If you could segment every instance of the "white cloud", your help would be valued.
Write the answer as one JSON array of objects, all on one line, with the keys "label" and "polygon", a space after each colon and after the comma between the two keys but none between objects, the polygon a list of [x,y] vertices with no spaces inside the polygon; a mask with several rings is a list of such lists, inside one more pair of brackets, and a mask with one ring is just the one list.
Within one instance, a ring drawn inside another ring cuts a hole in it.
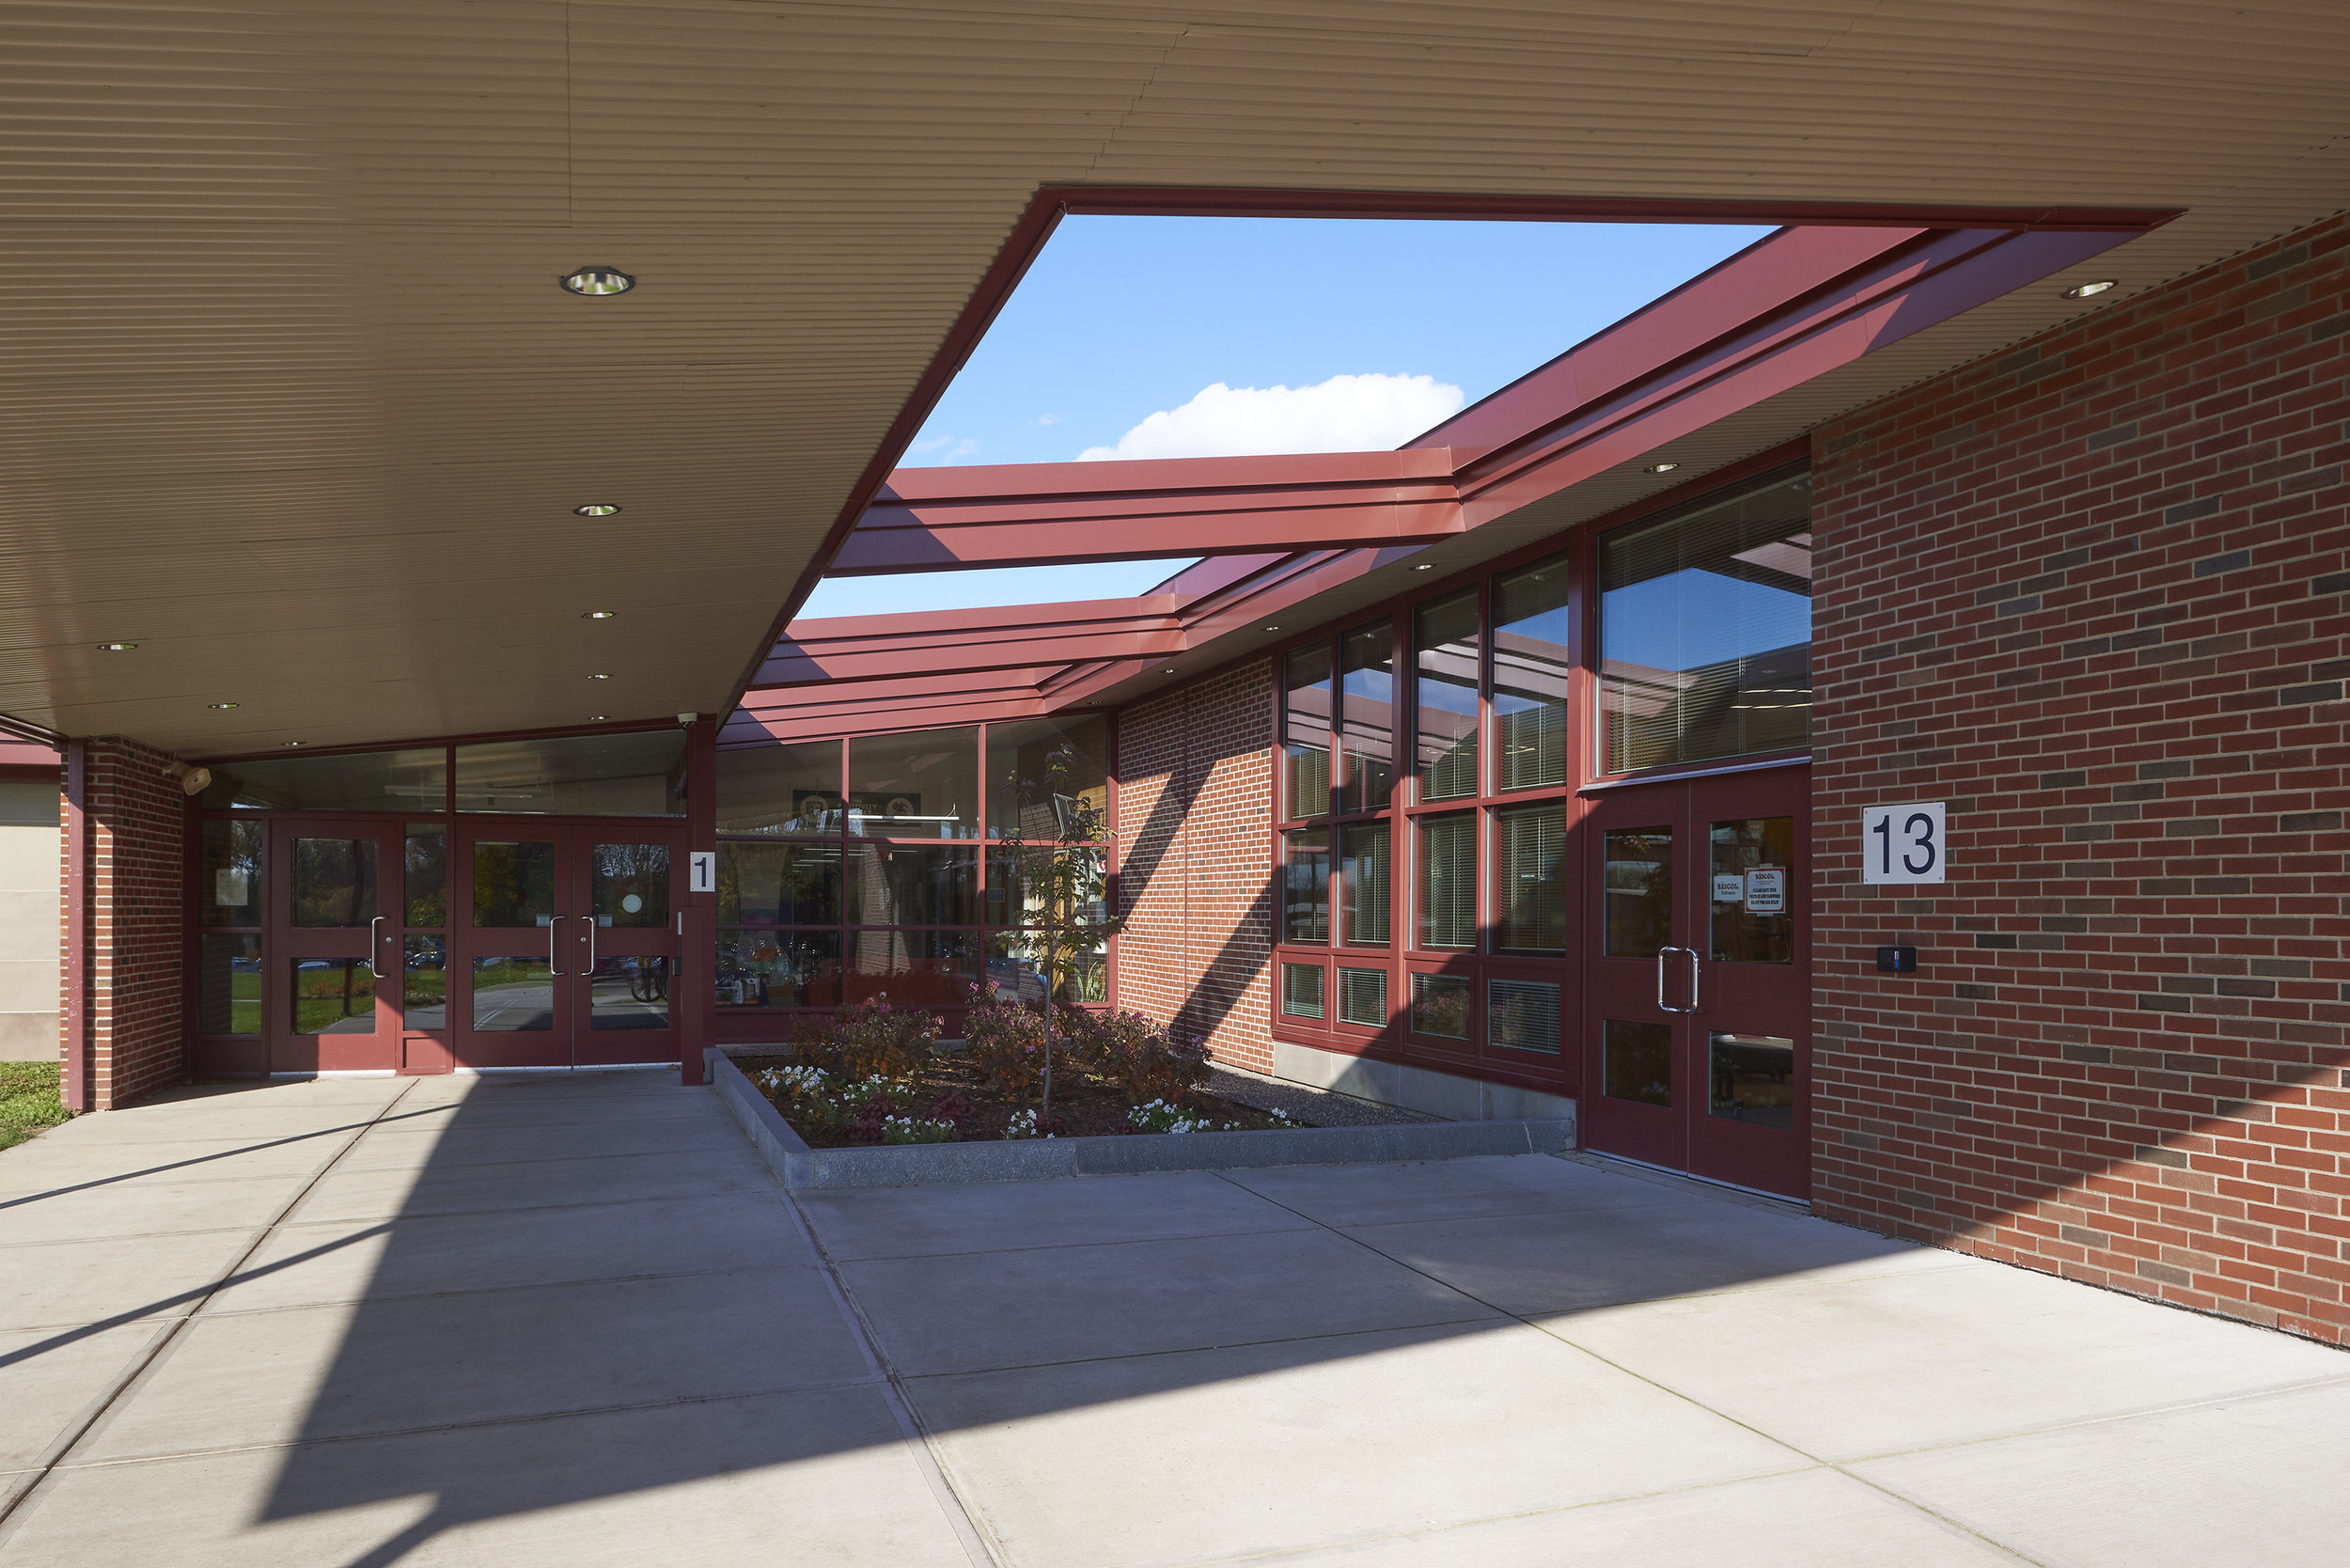
[{"label": "white cloud", "polygon": [[909,465],[941,465],[979,454],[982,445],[977,438],[948,435],[913,443],[908,448]]},{"label": "white cloud", "polygon": [[1082,461],[1391,449],[1456,413],[1465,401],[1462,388],[1428,375],[1340,374],[1314,385],[1233,388],[1221,382],[1207,386],[1181,407],[1152,414],[1111,447],[1089,447],[1079,455]]}]

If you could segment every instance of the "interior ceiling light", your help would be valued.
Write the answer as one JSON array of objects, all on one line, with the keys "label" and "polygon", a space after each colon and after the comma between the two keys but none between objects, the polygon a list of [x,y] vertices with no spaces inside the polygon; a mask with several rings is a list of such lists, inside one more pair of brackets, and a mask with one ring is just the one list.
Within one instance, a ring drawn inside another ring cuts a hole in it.
[{"label": "interior ceiling light", "polygon": [[592,681],[607,681],[613,678],[610,673],[591,673],[587,678]]},{"label": "interior ceiling light", "polygon": [[608,610],[596,610],[588,612],[584,612],[582,618],[593,620],[603,620],[617,618],[619,612]]},{"label": "interior ceiling light", "polygon": [[1652,475],[1666,474],[1676,470],[1681,465],[1678,462],[1667,461],[1648,464],[1643,471]]},{"label": "interior ceiling light", "polygon": [[139,645],[130,642],[107,642],[96,645],[97,651],[112,652],[120,652],[133,650]]},{"label": "interior ceiling light", "polygon": [[240,704],[232,701],[227,702],[216,702],[206,705],[211,711],[224,711],[236,709]]},{"label": "interior ceiling light", "polygon": [[579,269],[560,279],[561,288],[575,294],[592,297],[613,295],[627,292],[635,286],[635,279],[631,275],[611,267],[587,266]]},{"label": "interior ceiling light", "polygon": [[590,517],[602,517],[618,513],[621,510],[620,506],[609,504],[586,504],[572,509],[576,515]]},{"label": "interior ceiling light", "polygon": [[2101,279],[2078,284],[2063,290],[2063,297],[2070,299],[2087,299],[2109,290],[2116,287],[2116,279]]}]

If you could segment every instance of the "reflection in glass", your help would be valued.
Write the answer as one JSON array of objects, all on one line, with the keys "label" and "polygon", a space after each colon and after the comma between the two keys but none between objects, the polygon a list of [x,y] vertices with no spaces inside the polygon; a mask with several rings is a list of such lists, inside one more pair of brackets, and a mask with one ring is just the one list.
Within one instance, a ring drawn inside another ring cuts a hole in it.
[{"label": "reflection in glass", "polygon": [[[1042,996],[1045,982],[1035,952],[1010,934],[995,934],[988,939],[987,980],[1005,998],[1034,1004]],[[1106,945],[1098,934],[1091,939],[1089,950],[1079,952],[1061,975],[1055,995],[1058,1002],[1073,1005],[1100,1003],[1106,1000]]]},{"label": "reflection in glass", "polygon": [[478,928],[545,927],[551,923],[554,901],[555,844],[548,841],[477,840],[473,846],[473,925]]},{"label": "reflection in glass", "polygon": [[1709,1033],[1710,1115],[1755,1125],[1793,1129],[1794,1057],[1792,1038],[1716,1032]]},{"label": "reflection in glass", "polygon": [[1563,784],[1567,778],[1568,705],[1573,661],[1568,614],[1569,560],[1563,556],[1498,579],[1495,588],[1494,707],[1497,753],[1496,790],[1509,791]]},{"label": "reflection in glass", "polygon": [[1487,980],[1486,1036],[1491,1046],[1557,1056],[1559,1052],[1559,987],[1557,983],[1496,978]]},{"label": "reflection in glass", "polygon": [[367,925],[378,916],[377,844],[375,840],[296,837],[292,841],[291,860],[290,925],[303,928],[348,928]]},{"label": "reflection in glass", "polygon": [[1605,954],[1611,957],[1654,958],[1665,946],[1672,945],[1672,836],[1670,828],[1660,826],[1606,832],[1604,841]]},{"label": "reflection in glass", "polygon": [[721,750],[717,759],[717,832],[728,834],[834,834],[841,828],[842,742],[835,741]]},{"label": "reflection in glass", "polygon": [[970,849],[875,840],[854,843],[847,848],[849,923],[866,925],[968,925],[979,922],[979,902],[977,891],[977,851]]},{"label": "reflection in glass", "polygon": [[1293,944],[1323,945],[1329,939],[1329,835],[1327,829],[1299,829],[1284,833],[1282,941]]},{"label": "reflection in glass", "polygon": [[1547,954],[1564,951],[1567,905],[1564,868],[1566,831],[1564,805],[1549,805],[1496,811],[1497,867],[1496,949],[1501,951]]},{"label": "reflection in glass", "polygon": [[443,811],[446,801],[446,751],[436,747],[284,759],[265,759],[214,765],[212,781],[198,797],[204,807],[293,810],[363,810],[392,814]]},{"label": "reflection in glass", "polygon": [[979,980],[979,945],[974,933],[861,930],[849,933],[845,999],[851,1003],[886,998],[895,1003],[931,1008],[962,1007],[967,1000],[967,988]]},{"label": "reflection in glass", "polygon": [[446,925],[446,829],[439,823],[410,823],[406,828],[404,857],[405,924],[410,927],[437,928]]},{"label": "reflection in glass", "polygon": [[1418,819],[1418,877],[1419,945],[1422,949],[1469,950],[1477,946],[1477,887],[1476,819],[1472,813]]},{"label": "reflection in glass", "polygon": [[1348,825],[1340,830],[1342,908],[1340,942],[1350,947],[1386,947],[1390,941],[1391,869],[1390,864],[1390,825],[1385,823]]},{"label": "reflection in glass", "polygon": [[980,807],[978,770],[978,729],[968,727],[851,739],[849,745],[848,832],[852,835],[934,839],[976,839]]},{"label": "reflection in glass", "polygon": [[670,922],[670,848],[666,844],[600,843],[590,845],[590,911],[599,929],[666,929]]},{"label": "reflection in glass", "polygon": [[403,1025],[406,1029],[445,1029],[447,1026],[446,1004],[447,970],[446,939],[431,935],[409,935],[403,940],[404,997]]},{"label": "reflection in glass", "polygon": [[620,816],[682,816],[685,732],[673,728],[640,732],[508,740],[460,746],[455,749],[457,808],[460,811]]},{"label": "reflection in glass", "polygon": [[1465,1041],[1470,1038],[1473,989],[1466,976],[1415,974],[1411,978],[1412,990],[1410,1031],[1434,1038]]},{"label": "reflection in glass", "polygon": [[1313,818],[1327,814],[1329,806],[1332,701],[1330,660],[1328,646],[1319,643],[1292,651],[1285,660],[1283,719],[1285,800],[1292,818]]},{"label": "reflection in glass", "polygon": [[670,1021],[669,999],[670,959],[666,956],[600,955],[588,979],[590,1029],[666,1029]]},{"label": "reflection in glass", "polygon": [[212,927],[258,926],[262,923],[263,884],[261,860],[266,827],[262,822],[209,820],[202,823],[199,852],[198,924]]},{"label": "reflection in glass", "polygon": [[1415,616],[1417,661],[1415,740],[1418,799],[1427,802],[1474,795],[1478,788],[1477,748],[1479,636],[1477,592],[1473,589],[1421,606]]},{"label": "reflection in glass", "polygon": [[1671,1072],[1672,1027],[1660,1023],[1608,1019],[1603,1022],[1603,1092],[1612,1098],[1662,1106],[1672,1105]]},{"label": "reflection in glass", "polygon": [[1075,894],[1075,904],[1056,912],[1056,923],[1074,925],[1097,924],[1108,917],[1105,852],[1094,848],[1050,852],[1040,848],[1031,852],[1035,858],[990,850],[988,861],[988,886],[985,896],[985,922],[990,925],[1015,925],[1042,910],[1050,886],[1042,875],[1048,858],[1053,865],[1074,864],[1071,885]]},{"label": "reflection in glass", "polygon": [[1360,968],[1342,966],[1338,969],[1340,1021],[1355,1026],[1374,1028],[1384,1028],[1388,1022],[1387,1002],[1388,972],[1384,968]]},{"label": "reflection in glass", "polygon": [[1284,963],[1283,967],[1282,1012],[1286,1015],[1319,1019],[1324,1016],[1324,971],[1322,965]]},{"label": "reflection in glass", "polygon": [[1711,823],[1711,952],[1716,962],[1791,964],[1794,959],[1794,906],[1793,818],[1783,816]]},{"label": "reflection in glass", "polygon": [[1606,772],[1615,773],[1737,754],[1799,748],[1808,744],[1810,700],[1811,543],[1808,475],[1773,482],[1672,520],[1622,529],[1601,540],[1601,691]]},{"label": "reflection in glass", "polygon": [[840,933],[837,931],[719,931],[716,962],[716,1001],[721,1008],[759,1008],[837,1007],[841,1001]]},{"label": "reflection in glass", "polygon": [[992,724],[986,727],[988,837],[1015,837],[1031,843],[1055,841],[1068,836],[1087,808],[1097,820],[1106,820],[1108,771],[1108,726],[1106,718],[1097,715]]},{"label": "reflection in glass", "polygon": [[204,1034],[258,1034],[262,1031],[263,994],[261,939],[258,934],[205,933],[198,938],[197,1032]]},{"label": "reflection in glass", "polygon": [[717,919],[723,926],[743,923],[797,925],[834,924],[841,918],[842,849],[837,842],[780,843],[720,842],[717,853]]},{"label": "reflection in glass", "polygon": [[337,957],[298,959],[290,963],[291,1031],[297,1034],[341,1033],[372,1033],[375,1029],[375,979],[365,959]]},{"label": "reflection in glass", "polygon": [[1341,812],[1379,811],[1388,806],[1393,783],[1393,633],[1385,623],[1344,634],[1340,640],[1340,712],[1345,765],[1339,808]]},{"label": "reflection in glass", "polygon": [[554,975],[544,953],[501,957],[477,957],[472,964],[472,1027],[476,1031],[501,1032],[551,1031],[554,1026]]}]

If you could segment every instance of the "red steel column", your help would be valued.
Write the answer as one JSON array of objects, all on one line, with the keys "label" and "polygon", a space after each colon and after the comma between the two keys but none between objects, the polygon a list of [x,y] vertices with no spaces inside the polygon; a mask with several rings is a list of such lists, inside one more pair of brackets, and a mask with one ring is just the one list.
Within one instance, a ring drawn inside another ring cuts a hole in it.
[{"label": "red steel column", "polygon": [[64,888],[63,933],[64,958],[60,1010],[63,1039],[62,1096],[66,1108],[78,1113],[91,1109],[89,1061],[90,1026],[88,949],[90,938],[88,823],[86,809],[87,767],[86,742],[74,738],[67,742],[62,840]]},{"label": "red steel column", "polygon": [[[703,1052],[714,1040],[715,1001],[714,989],[716,894],[713,891],[688,891],[684,905],[675,1006],[681,1025],[682,1084],[692,1087],[703,1083]],[[688,728],[686,765],[687,846],[689,854],[716,852],[716,788],[718,715],[699,713]]]}]

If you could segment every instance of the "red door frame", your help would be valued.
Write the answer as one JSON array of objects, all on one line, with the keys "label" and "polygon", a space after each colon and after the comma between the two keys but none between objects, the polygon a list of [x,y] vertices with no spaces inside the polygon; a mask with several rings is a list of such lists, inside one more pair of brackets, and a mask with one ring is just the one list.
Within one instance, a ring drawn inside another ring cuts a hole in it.
[{"label": "red door frame", "polygon": [[[274,1074],[386,1072],[398,1064],[401,1019],[400,922],[403,917],[404,821],[399,818],[290,813],[273,815],[266,838],[264,872],[268,885],[262,966],[263,1027],[268,1072]],[[376,850],[375,916],[360,927],[308,927],[293,924],[292,886],[298,840],[304,839],[373,843]],[[295,966],[308,960],[368,960],[375,972],[369,1028],[299,1034],[294,1029],[294,996],[290,981]]]},{"label": "red door frame", "polygon": [[[1809,765],[1796,763],[1604,788],[1585,822],[1585,902],[1590,917],[1583,1041],[1582,1141],[1587,1148],[1751,1188],[1804,1199],[1809,1193],[1810,1025]],[[1789,963],[1769,964],[1721,961],[1712,942],[1710,826],[1734,818],[1791,817],[1795,849],[1785,881],[1794,939]],[[1606,945],[1607,833],[1646,827],[1668,827],[1673,837],[1670,939],[1666,954],[1611,958]],[[1716,1031],[1774,1036],[1794,1041],[1793,1127],[1757,1126],[1711,1114],[1710,1036]],[[1608,1095],[1606,1034],[1609,1021],[1669,1030],[1670,1105],[1653,1105]]]}]

